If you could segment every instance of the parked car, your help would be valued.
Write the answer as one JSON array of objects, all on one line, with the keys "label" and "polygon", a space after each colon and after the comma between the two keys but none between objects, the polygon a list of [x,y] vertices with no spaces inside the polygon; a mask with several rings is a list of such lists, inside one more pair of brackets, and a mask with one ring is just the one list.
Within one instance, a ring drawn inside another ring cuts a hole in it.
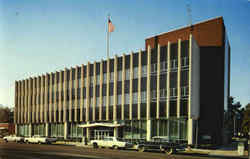
[{"label": "parked car", "polygon": [[35,135],[31,137],[26,137],[24,140],[25,143],[34,143],[43,144],[41,143],[48,144],[52,144],[50,143],[55,142],[58,140],[55,138],[45,137],[37,135]]},{"label": "parked car", "polygon": [[93,148],[103,147],[107,147],[115,149],[120,149],[120,148],[122,149],[129,148],[133,146],[131,143],[124,141],[121,140],[121,139],[114,137],[104,137],[103,139],[97,140],[91,140],[91,144],[93,145]]},{"label": "parked car", "polygon": [[148,151],[160,151],[165,153],[169,155],[174,153],[178,151],[184,150],[184,148],[183,144],[180,144],[174,141],[172,141],[166,136],[154,136],[151,141],[149,141],[139,142],[136,147],[137,147],[137,150],[141,152]]},{"label": "parked car", "polygon": [[16,143],[20,142],[23,142],[24,140],[24,138],[19,136],[13,135],[9,135],[11,136],[7,136],[3,137],[4,141],[7,142],[13,141],[14,142],[18,142]]}]

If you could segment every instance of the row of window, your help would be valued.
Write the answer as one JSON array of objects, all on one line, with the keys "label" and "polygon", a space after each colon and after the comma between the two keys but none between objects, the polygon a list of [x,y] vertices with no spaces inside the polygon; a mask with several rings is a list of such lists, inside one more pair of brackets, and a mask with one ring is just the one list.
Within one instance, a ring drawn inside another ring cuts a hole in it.
[{"label": "row of window", "polygon": [[[177,70],[178,66],[178,61],[177,59],[174,59],[170,60],[170,68],[172,71]],[[161,73],[166,72],[168,68],[168,66],[167,61],[164,61],[160,63],[160,67]],[[188,57],[183,57],[182,59],[181,66],[183,69],[188,67],[189,60]],[[143,65],[142,67],[141,74],[142,77],[147,77],[147,65]],[[151,72],[152,74],[157,73],[157,63],[153,63],[155,64],[151,64]],[[138,77],[138,67],[134,67],[133,70],[133,79],[137,79]],[[126,69],[125,72],[125,80],[130,80],[130,69]],[[117,73],[117,79],[118,81],[122,81],[122,70],[119,70]],[[114,82],[114,72],[110,72],[110,77],[109,82],[112,83]],[[103,83],[107,83],[107,73],[104,73],[103,76]],[[90,76],[90,85],[93,85],[94,83],[94,76]],[[96,75],[96,83],[99,84],[100,82],[100,75]],[[85,87],[87,85],[87,81],[85,77],[84,79],[84,83]],[[75,84],[74,79],[72,83],[72,88],[75,88]],[[81,80],[78,80],[78,84],[80,88],[81,86]],[[54,90],[54,85],[53,83],[52,90]],[[69,88],[69,82],[67,85],[67,88]],[[48,86],[49,84],[49,79],[48,81]],[[32,85],[31,86],[32,88]]]}]

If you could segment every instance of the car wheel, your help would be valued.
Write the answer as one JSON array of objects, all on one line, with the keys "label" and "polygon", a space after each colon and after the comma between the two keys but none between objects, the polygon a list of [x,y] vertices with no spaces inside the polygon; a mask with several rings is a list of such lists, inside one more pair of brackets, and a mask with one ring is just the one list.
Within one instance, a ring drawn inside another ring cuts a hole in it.
[{"label": "car wheel", "polygon": [[116,144],[115,146],[114,144],[113,149],[118,150],[119,148]]},{"label": "car wheel", "polygon": [[145,150],[144,146],[140,147],[138,149],[139,152],[144,152]]},{"label": "car wheel", "polygon": [[171,155],[173,152],[173,148],[167,148],[167,150],[166,148],[164,152],[168,155]]},{"label": "car wheel", "polygon": [[39,144],[41,144],[40,140],[38,143]]},{"label": "car wheel", "polygon": [[98,148],[98,144],[97,143],[93,143],[93,148],[97,149]]},{"label": "car wheel", "polygon": [[7,144],[8,140],[7,139],[4,140]]}]

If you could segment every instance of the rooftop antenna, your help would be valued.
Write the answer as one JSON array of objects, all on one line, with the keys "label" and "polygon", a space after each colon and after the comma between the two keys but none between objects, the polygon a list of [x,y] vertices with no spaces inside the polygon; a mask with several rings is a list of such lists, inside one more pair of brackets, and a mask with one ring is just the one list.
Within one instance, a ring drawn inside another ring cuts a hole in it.
[{"label": "rooftop antenna", "polygon": [[191,27],[192,23],[192,12],[190,4],[187,4],[186,7],[187,7],[188,19],[188,25],[190,25]]}]

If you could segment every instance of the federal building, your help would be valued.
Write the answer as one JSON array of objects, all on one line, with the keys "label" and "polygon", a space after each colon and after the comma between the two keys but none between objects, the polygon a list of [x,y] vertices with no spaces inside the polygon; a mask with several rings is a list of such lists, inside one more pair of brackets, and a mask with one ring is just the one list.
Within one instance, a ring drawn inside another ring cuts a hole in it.
[{"label": "federal building", "polygon": [[68,139],[75,139],[85,137],[89,139],[107,136],[115,136],[127,139],[143,139],[150,140],[155,136],[163,136],[173,140],[183,141],[193,145],[197,140],[210,139],[215,143],[222,143],[224,128],[223,122],[224,113],[227,109],[227,101],[230,94],[230,49],[223,18],[217,17],[205,21],[150,37],[145,39],[145,50],[124,54],[103,60],[89,62],[81,65],[54,72],[42,74],[36,77],[32,77],[22,80],[15,81],[15,110],[14,119],[16,126],[15,131],[17,135],[28,136],[38,135]]}]

